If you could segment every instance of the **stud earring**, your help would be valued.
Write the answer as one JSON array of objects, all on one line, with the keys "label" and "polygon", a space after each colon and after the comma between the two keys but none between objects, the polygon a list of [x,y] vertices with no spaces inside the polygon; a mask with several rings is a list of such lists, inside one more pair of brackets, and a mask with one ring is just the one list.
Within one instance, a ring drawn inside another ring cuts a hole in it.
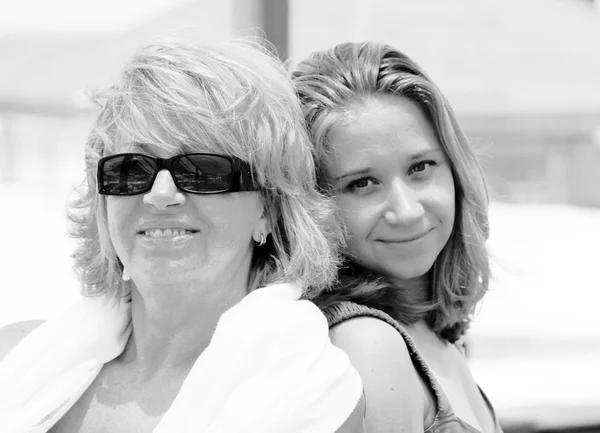
[{"label": "stud earring", "polygon": [[261,233],[260,238],[260,242],[256,245],[259,247],[261,247],[265,245],[266,243],[266,239],[264,235],[264,234]]},{"label": "stud earring", "polygon": [[126,269],[127,268],[123,268],[122,275],[122,280],[126,282],[131,280],[131,279]]}]

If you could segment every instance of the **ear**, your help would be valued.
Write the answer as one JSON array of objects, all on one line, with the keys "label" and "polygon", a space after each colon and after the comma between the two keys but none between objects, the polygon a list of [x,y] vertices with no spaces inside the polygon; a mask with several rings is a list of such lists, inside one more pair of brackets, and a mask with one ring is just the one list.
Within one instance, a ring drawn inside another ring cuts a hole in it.
[{"label": "ear", "polygon": [[263,210],[261,215],[254,227],[252,234],[253,240],[257,243],[261,243],[261,234],[265,238],[271,233],[272,229],[271,230],[270,213],[268,207],[263,204]]}]

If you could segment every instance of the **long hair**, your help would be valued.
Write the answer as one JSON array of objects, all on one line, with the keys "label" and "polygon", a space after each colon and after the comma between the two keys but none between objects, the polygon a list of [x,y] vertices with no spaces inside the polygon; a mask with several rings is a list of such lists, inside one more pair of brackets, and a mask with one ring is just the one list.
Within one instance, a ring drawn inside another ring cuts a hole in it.
[{"label": "long hair", "polygon": [[437,335],[449,341],[456,341],[468,327],[474,308],[487,290],[490,271],[485,242],[488,237],[488,195],[485,176],[471,145],[462,131],[448,102],[434,83],[414,61],[399,51],[387,45],[373,42],[340,44],[329,50],[313,53],[296,67],[292,76],[302,104],[305,120],[316,155],[318,182],[325,190],[326,178],[325,156],[329,151],[329,135],[332,129],[347,120],[350,106],[378,94],[388,94],[406,98],[419,106],[434,130],[450,163],[455,186],[456,217],[451,236],[428,274],[430,290],[425,298],[400,287],[394,287],[384,279],[357,267],[350,262],[342,269],[338,285],[329,293],[322,294],[317,300],[323,308],[336,301],[347,300],[362,303],[384,310],[408,326],[423,318]]},{"label": "long hair", "polygon": [[249,290],[274,282],[295,281],[305,287],[307,297],[317,294],[335,279],[338,260],[337,250],[341,237],[340,231],[331,223],[332,207],[326,197],[316,191],[312,147],[304,128],[302,115],[292,83],[281,63],[261,42],[253,39],[239,39],[230,43],[210,46],[199,46],[171,40],[153,44],[141,49],[126,65],[118,82],[95,97],[100,109],[86,144],[86,180],[68,210],[73,224],[72,235],[80,241],[74,256],[75,268],[83,284],[84,294],[91,295],[104,293],[110,296],[123,296],[125,288],[122,282],[122,267],[109,236],[105,196],[97,194],[96,172],[98,159],[108,151],[117,151],[126,143],[137,142],[153,144],[174,153],[207,151],[235,156],[249,163],[272,229],[266,245],[255,249],[251,266]]}]

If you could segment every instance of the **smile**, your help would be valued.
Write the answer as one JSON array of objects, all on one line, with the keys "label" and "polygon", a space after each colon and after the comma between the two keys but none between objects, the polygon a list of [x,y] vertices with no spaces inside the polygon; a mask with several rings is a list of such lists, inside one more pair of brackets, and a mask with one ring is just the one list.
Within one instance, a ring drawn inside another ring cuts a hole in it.
[{"label": "smile", "polygon": [[157,238],[173,238],[192,234],[198,231],[179,228],[169,228],[165,229],[157,228],[147,229],[138,233],[146,237]]},{"label": "smile", "polygon": [[396,239],[381,239],[378,241],[384,243],[397,244],[404,244],[416,241],[424,237],[433,230],[431,229],[417,235],[414,235],[409,237]]}]

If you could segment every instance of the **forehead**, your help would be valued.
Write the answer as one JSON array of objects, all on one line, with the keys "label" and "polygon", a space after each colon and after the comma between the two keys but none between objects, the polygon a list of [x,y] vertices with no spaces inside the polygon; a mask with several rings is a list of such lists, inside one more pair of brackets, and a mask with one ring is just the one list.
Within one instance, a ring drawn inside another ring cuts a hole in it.
[{"label": "forehead", "polygon": [[371,98],[354,104],[347,108],[347,122],[332,128],[329,134],[328,141],[330,151],[328,161],[329,168],[345,168],[349,165],[357,165],[378,159],[389,162],[394,162],[426,152],[442,149],[436,134],[430,123],[417,105],[406,98],[396,96],[386,95]]},{"label": "forehead", "polygon": [[141,122],[133,122],[123,119],[115,131],[112,144],[107,146],[106,153],[137,152],[162,157],[175,154],[199,152],[216,153],[225,153],[223,147],[218,145],[214,139],[208,133],[204,134],[196,132],[191,133],[186,130],[190,129],[174,121],[168,123],[146,118]]}]

